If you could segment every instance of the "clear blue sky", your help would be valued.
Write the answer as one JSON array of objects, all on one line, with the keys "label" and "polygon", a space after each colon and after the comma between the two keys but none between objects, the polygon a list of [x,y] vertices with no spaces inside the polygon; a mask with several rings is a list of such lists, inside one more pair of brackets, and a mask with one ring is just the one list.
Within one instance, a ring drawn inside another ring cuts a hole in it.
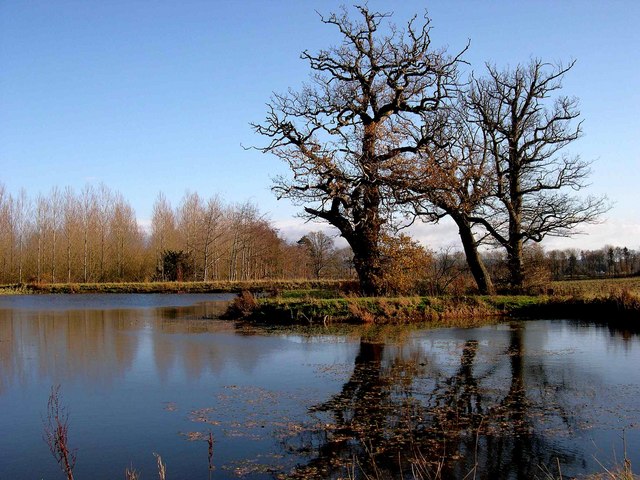
[{"label": "clear blue sky", "polygon": [[[343,1],[120,1],[34,1],[0,0],[0,181],[13,193],[24,187],[32,197],[55,186],[81,188],[86,182],[103,183],[128,198],[141,220],[148,220],[158,191],[163,191],[175,207],[187,189],[207,196],[217,193],[228,202],[253,201],[291,236],[311,227],[291,218],[299,210],[284,201],[277,202],[270,191],[270,177],[286,171],[277,159],[241,147],[261,143],[248,124],[263,120],[271,92],[299,86],[310,73],[298,54],[304,49],[316,50],[339,42],[335,29],[322,25],[315,10],[325,13],[339,8]],[[569,152],[595,161],[589,194],[606,194],[616,203],[604,225],[591,228],[592,235],[568,242],[550,242],[548,246],[600,246],[605,242],[640,249],[640,60],[640,1],[516,1],[367,2],[372,10],[394,11],[394,21],[399,24],[426,7],[433,22],[432,43],[456,51],[472,40],[466,59],[478,71],[486,61],[512,66],[536,56],[549,61],[579,61],[566,78],[564,93],[580,97],[585,136],[570,147]],[[455,231],[447,228],[416,230],[428,244],[456,243]]]}]

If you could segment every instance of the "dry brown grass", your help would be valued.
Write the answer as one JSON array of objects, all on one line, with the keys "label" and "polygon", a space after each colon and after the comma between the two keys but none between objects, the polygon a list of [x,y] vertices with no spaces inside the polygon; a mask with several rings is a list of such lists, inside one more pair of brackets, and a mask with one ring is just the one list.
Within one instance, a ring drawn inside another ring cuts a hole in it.
[{"label": "dry brown grass", "polygon": [[0,285],[0,292],[5,291],[12,294],[45,293],[177,293],[238,293],[244,290],[255,292],[264,292],[309,289],[321,289],[339,291],[347,291],[352,290],[357,282],[350,280],[336,280],[275,279],[271,280],[221,281],[197,282],[139,282],[87,283],[23,284]]},{"label": "dry brown grass", "polygon": [[579,296],[587,298],[604,297],[625,290],[634,295],[640,296],[640,277],[628,277],[630,278],[607,279],[576,280],[564,281],[556,281],[549,284],[548,291],[554,295],[569,296]]}]

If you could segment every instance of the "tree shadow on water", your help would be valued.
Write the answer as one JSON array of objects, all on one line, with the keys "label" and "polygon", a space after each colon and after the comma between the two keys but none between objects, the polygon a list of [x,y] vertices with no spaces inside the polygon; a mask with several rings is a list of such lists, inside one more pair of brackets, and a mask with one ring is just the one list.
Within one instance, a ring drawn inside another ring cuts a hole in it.
[{"label": "tree shadow on water", "polygon": [[573,388],[563,375],[557,375],[525,353],[524,329],[515,323],[506,333],[506,344],[493,361],[479,360],[480,343],[473,337],[460,344],[461,351],[447,363],[441,355],[422,351],[419,346],[397,347],[361,340],[353,371],[339,392],[324,402],[311,407],[310,414],[317,420],[313,425],[284,440],[286,450],[307,460],[290,473],[290,478],[433,478],[520,479],[547,478],[543,469],[553,470],[556,464],[579,466],[584,460],[555,441],[556,436],[570,433],[574,427],[571,405],[563,405],[564,396],[552,393]]}]

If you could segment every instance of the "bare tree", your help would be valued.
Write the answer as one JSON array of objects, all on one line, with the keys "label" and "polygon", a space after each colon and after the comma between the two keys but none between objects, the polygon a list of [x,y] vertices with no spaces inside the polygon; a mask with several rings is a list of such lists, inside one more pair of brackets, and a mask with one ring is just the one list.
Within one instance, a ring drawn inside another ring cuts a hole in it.
[{"label": "bare tree", "polygon": [[154,262],[159,273],[161,280],[166,280],[165,276],[163,255],[166,250],[175,250],[174,239],[176,236],[176,218],[173,210],[169,202],[164,194],[161,191],[154,202],[153,209],[151,231],[151,245],[154,251]]},{"label": "bare tree", "polygon": [[89,185],[85,185],[80,195],[79,204],[82,239],[82,281],[86,283],[89,278],[90,246],[90,238],[92,230],[95,225],[97,214],[97,201],[94,189]]},{"label": "bare tree", "polygon": [[224,225],[224,214],[221,201],[217,196],[213,196],[207,201],[202,210],[201,229],[202,227],[202,238],[200,248],[203,264],[203,281],[207,281],[212,278],[217,279],[218,273],[218,265],[221,255],[219,243],[225,232]]},{"label": "bare tree", "polygon": [[50,259],[51,263],[51,282],[56,283],[57,261],[57,248],[58,232],[61,226],[63,209],[62,196],[59,187],[53,187],[50,193],[49,200],[49,221],[51,241],[50,245],[51,249]]},{"label": "bare tree", "polygon": [[28,227],[29,206],[25,191],[21,190],[19,194],[15,197],[7,193],[3,184],[0,183],[0,281],[7,282],[23,282],[23,264],[24,258],[23,254],[25,243],[26,231]]},{"label": "bare tree", "polygon": [[97,230],[97,235],[99,242],[99,277],[100,281],[105,281],[107,256],[108,250],[108,243],[109,227],[113,214],[114,195],[105,184],[101,184],[95,194],[95,218]]},{"label": "bare tree", "polygon": [[269,144],[259,150],[274,154],[286,162],[292,173],[292,177],[276,179],[274,189],[279,198],[288,198],[303,206],[306,217],[323,219],[337,228],[352,248],[362,291],[367,294],[380,294],[382,287],[382,272],[380,239],[391,205],[391,197],[387,192],[385,178],[390,166],[405,155],[414,154],[433,142],[442,123],[442,112],[447,99],[453,96],[457,88],[460,54],[448,56],[444,50],[434,50],[431,45],[429,18],[421,22],[414,17],[403,30],[381,24],[391,14],[372,12],[365,6],[358,6],[359,21],[350,20],[346,10],[321,18],[322,22],[336,27],[342,36],[342,44],[314,54],[304,51],[301,57],[308,61],[312,73],[311,82],[298,92],[290,91],[283,95],[274,94],[264,124],[253,124],[256,131],[270,139]]},{"label": "bare tree", "polygon": [[35,227],[37,242],[36,275],[36,279],[39,284],[42,280],[43,258],[43,254],[45,242],[45,236],[49,223],[49,205],[45,197],[39,194],[36,201],[35,214]]},{"label": "bare tree", "polygon": [[552,102],[551,98],[562,86],[562,78],[576,63],[552,65],[533,59],[528,66],[519,66],[513,70],[500,71],[488,64],[488,77],[473,80],[467,99],[471,113],[471,120],[481,127],[485,136],[487,152],[491,157],[494,181],[493,204],[473,220],[482,224],[499,245],[506,249],[511,288],[523,289],[525,277],[523,257],[523,244],[528,241],[539,242],[547,236],[567,236],[579,225],[596,221],[608,209],[605,199],[590,197],[581,200],[565,191],[583,189],[590,172],[590,164],[577,157],[560,153],[562,149],[580,137],[582,132],[581,123],[574,123],[580,114],[576,97],[558,96]]},{"label": "bare tree", "polygon": [[[133,259],[139,251],[142,243],[140,232],[133,209],[119,192],[112,197],[112,207],[110,221],[108,227],[110,237],[108,242],[111,246],[111,251],[115,254],[109,263],[112,265],[110,278],[122,281],[125,279],[125,267],[131,274],[137,264]],[[128,277],[136,277],[129,273]]]},{"label": "bare tree", "polygon": [[11,208],[11,214],[12,228],[14,232],[17,249],[17,279],[20,284],[24,279],[24,252],[27,233],[29,227],[30,205],[26,192],[22,189],[16,197],[12,199]]},{"label": "bare tree", "polygon": [[313,274],[316,279],[320,279],[324,271],[328,269],[335,251],[333,239],[321,231],[311,231],[297,242],[306,248],[309,256],[309,263]]},{"label": "bare tree", "polygon": [[484,237],[477,238],[474,228],[477,222],[474,218],[492,195],[494,182],[490,169],[491,165],[486,151],[481,129],[467,121],[467,113],[461,104],[450,112],[448,128],[443,129],[444,136],[441,147],[422,152],[393,167],[394,174],[392,180],[396,197],[400,203],[409,207],[407,214],[436,222],[448,215],[456,224],[464,251],[467,263],[477,285],[479,292],[483,294],[495,294],[495,289],[488,271],[477,249]]},{"label": "bare tree", "polygon": [[193,280],[197,280],[196,254],[199,232],[199,220],[201,216],[202,208],[202,198],[196,193],[186,192],[181,202],[178,212],[178,224],[179,230],[182,235],[183,239],[184,250],[187,256],[192,260]]},{"label": "bare tree", "polygon": [[71,283],[72,279],[72,274],[73,244],[74,237],[79,230],[78,226],[79,216],[79,203],[73,191],[69,186],[64,191],[64,195],[62,209],[62,214],[63,218],[62,225],[62,230],[64,235],[65,245],[67,279],[67,283]]},{"label": "bare tree", "polygon": [[4,185],[0,183],[0,271],[0,281],[7,282],[11,277],[11,269],[12,265],[11,253],[7,257],[7,252],[13,252],[14,247],[12,223],[11,218],[11,198],[6,192]]},{"label": "bare tree", "polygon": [[228,212],[229,226],[231,232],[229,248],[228,275],[230,280],[245,280],[265,277],[264,267],[267,260],[268,252],[273,246],[274,242],[279,243],[277,235],[259,211],[256,205],[250,202],[231,206]]}]

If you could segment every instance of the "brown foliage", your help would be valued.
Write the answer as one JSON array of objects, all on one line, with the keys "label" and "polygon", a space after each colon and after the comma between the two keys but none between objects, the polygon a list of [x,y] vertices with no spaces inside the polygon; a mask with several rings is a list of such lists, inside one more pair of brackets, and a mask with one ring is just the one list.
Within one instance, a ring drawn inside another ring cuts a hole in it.
[{"label": "brown foliage", "polygon": [[385,293],[405,295],[415,293],[426,276],[429,269],[433,262],[432,253],[406,235],[402,234],[396,237],[384,235],[382,245],[383,286]]},{"label": "brown foliage", "polygon": [[255,311],[258,305],[256,299],[250,291],[246,290],[242,290],[240,294],[230,304],[225,316],[232,318],[243,318],[248,316]]}]

